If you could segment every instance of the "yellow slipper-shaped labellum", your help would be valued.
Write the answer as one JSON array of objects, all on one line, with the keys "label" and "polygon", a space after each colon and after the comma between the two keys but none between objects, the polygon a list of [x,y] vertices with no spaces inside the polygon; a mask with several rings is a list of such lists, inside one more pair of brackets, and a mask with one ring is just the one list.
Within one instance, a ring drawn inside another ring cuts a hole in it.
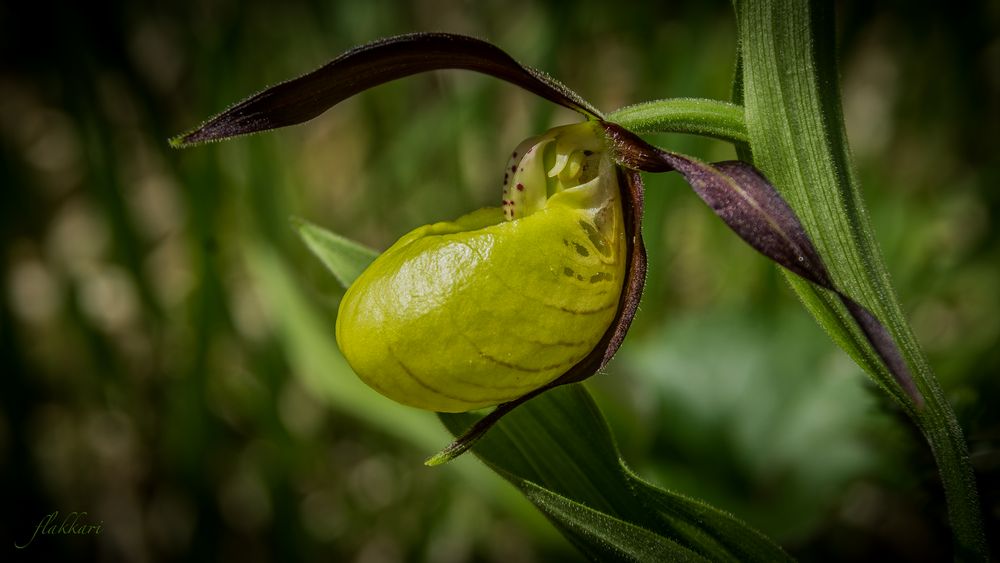
[{"label": "yellow slipper-shaped labellum", "polygon": [[387,397],[404,404],[440,412],[460,412],[511,401],[556,379],[593,351],[615,317],[625,275],[626,245],[617,171],[600,132],[591,121],[554,129],[519,145],[505,171],[503,207],[481,209],[453,221],[426,225],[405,235],[370,265],[345,293],[337,318],[337,341],[348,362],[363,381]]}]

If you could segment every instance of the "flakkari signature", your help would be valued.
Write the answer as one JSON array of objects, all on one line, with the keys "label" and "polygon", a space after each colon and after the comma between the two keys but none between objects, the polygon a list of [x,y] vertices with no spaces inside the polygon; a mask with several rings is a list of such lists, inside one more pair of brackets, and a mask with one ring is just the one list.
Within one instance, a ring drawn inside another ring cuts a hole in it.
[{"label": "flakkari signature", "polygon": [[23,544],[14,543],[15,548],[24,549],[34,542],[39,535],[99,535],[103,528],[103,521],[92,523],[80,522],[89,514],[85,512],[69,512],[61,522],[57,521],[59,510],[47,515],[40,520],[29,540]]}]

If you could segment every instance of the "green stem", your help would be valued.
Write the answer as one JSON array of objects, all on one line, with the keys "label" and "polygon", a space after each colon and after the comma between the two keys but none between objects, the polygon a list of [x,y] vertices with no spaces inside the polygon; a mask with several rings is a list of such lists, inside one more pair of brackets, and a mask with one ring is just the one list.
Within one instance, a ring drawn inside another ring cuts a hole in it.
[{"label": "green stem", "polygon": [[944,488],[958,560],[988,560],[975,481],[961,428],[913,334],[889,280],[853,170],[843,120],[835,55],[832,6],[828,3],[791,0],[736,0],[743,77],[743,98],[748,135],[755,165],[765,173],[797,212],[827,265],[836,284],[869,308],[890,331],[908,363],[926,403],[922,408],[912,402],[862,339],[856,338],[856,329],[842,310],[807,284],[793,280],[792,285],[821,324],[863,366],[879,386],[899,402],[926,438],[935,457]]},{"label": "green stem", "polygon": [[736,143],[748,142],[742,106],[716,100],[688,98],[673,98],[652,101],[624,107],[609,114],[606,118],[636,133],[676,132],[702,135]]}]

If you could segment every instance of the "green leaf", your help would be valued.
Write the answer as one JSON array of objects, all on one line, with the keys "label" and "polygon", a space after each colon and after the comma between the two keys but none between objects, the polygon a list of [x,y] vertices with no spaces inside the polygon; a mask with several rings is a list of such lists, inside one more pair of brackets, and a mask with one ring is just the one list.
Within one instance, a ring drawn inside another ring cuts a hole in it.
[{"label": "green leaf", "polygon": [[629,478],[633,488],[641,499],[679,530],[683,530],[683,534],[691,542],[701,546],[715,560],[731,558],[742,561],[759,560],[760,554],[773,553],[777,548],[773,541],[733,516],[701,501],[655,487],[630,472]]},{"label": "green leaf", "polygon": [[742,96],[753,163],[766,174],[798,214],[829,270],[834,283],[875,315],[902,353],[925,405],[921,408],[879,359],[878,353],[845,306],[789,275],[790,283],[822,326],[905,410],[928,439],[943,481],[958,559],[988,559],[973,472],[969,464],[966,444],[953,412],[915,338],[892,287],[851,164],[841,106],[834,43],[832,4],[823,2],[799,2],[792,0],[737,0],[736,7],[741,50],[736,97]]},{"label": "green leaf", "polygon": [[[697,501],[659,489],[639,479],[623,464],[608,427],[595,403],[582,385],[574,384],[553,389],[529,401],[500,420],[472,449],[476,456],[515,485],[558,526],[563,533],[585,553],[598,560],[616,559],[635,560],[682,560],[696,558],[728,561],[789,561],[788,555],[760,533],[728,514]],[[475,414],[439,414],[446,427],[457,435],[478,418]]]},{"label": "green leaf", "polygon": [[345,289],[350,286],[353,282],[374,260],[378,256],[377,252],[356,242],[334,233],[300,218],[294,218],[290,219],[294,228],[310,250],[328,269]]},{"label": "green leaf", "polygon": [[267,295],[268,312],[273,318],[277,335],[285,348],[293,371],[316,397],[344,412],[354,416],[372,426],[420,447],[431,448],[441,443],[445,436],[436,429],[432,419],[421,412],[395,403],[374,392],[357,379],[338,350],[333,335],[333,328],[311,304],[298,286],[296,280],[275,250],[266,244],[252,241],[245,245],[245,260],[262,295]]},{"label": "green leaf", "polygon": [[519,486],[526,497],[551,519],[556,526],[585,554],[598,561],[647,561],[652,562],[667,561],[707,561],[706,558],[668,538],[556,494],[529,481],[522,481]]}]

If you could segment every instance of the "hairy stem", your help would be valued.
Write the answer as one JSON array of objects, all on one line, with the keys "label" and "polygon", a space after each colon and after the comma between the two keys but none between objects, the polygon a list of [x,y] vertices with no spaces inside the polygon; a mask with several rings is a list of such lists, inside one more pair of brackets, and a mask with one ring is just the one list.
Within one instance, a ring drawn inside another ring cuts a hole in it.
[{"label": "hairy stem", "polygon": [[742,106],[716,100],[688,98],[672,98],[646,102],[625,107],[608,114],[607,119],[635,133],[675,132],[697,134],[737,143],[748,141]]}]

